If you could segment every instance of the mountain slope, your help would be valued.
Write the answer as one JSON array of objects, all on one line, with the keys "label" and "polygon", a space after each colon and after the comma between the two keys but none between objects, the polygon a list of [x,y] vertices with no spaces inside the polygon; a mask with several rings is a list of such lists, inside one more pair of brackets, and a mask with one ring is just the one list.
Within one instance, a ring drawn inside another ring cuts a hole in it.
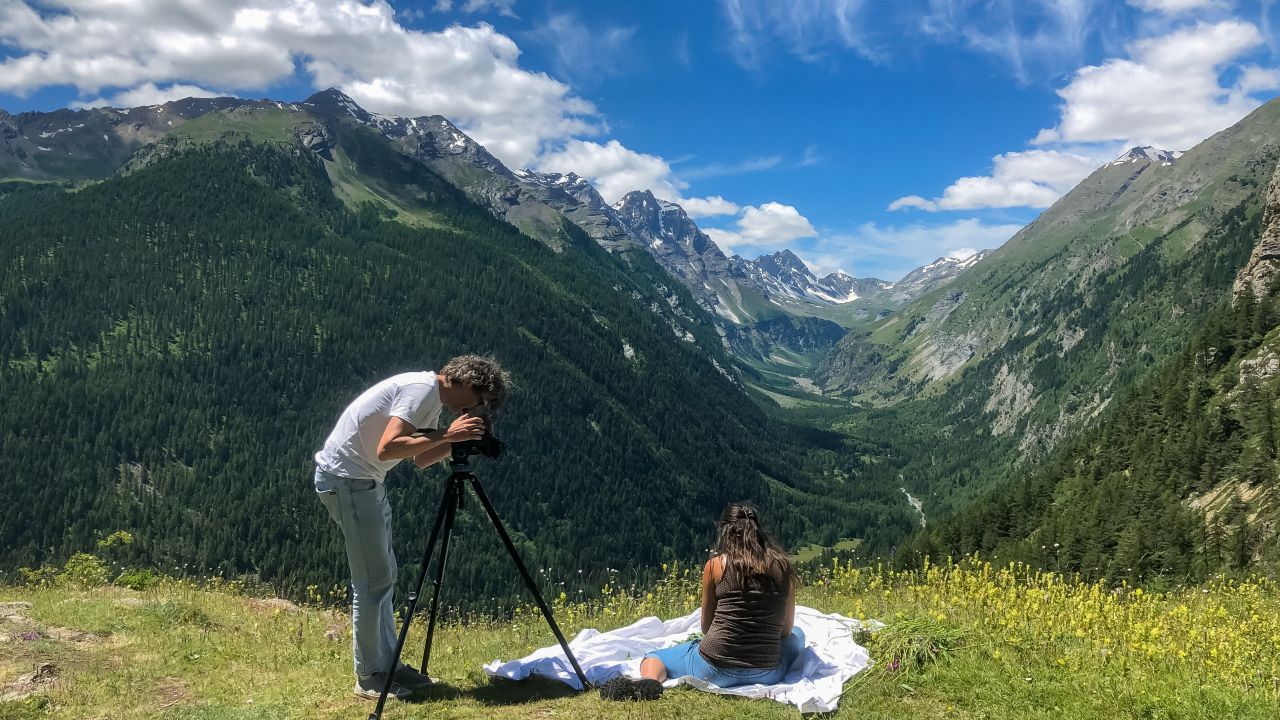
[{"label": "mountain slope", "polygon": [[1272,102],[1168,164],[1136,156],[1104,166],[970,271],[866,331],[847,337],[819,371],[826,390],[878,403],[895,403],[912,395],[941,393],[957,383],[964,386],[956,399],[981,398],[996,433],[1023,435],[1022,450],[1034,453],[1051,446],[1064,432],[1094,414],[1133,379],[1177,349],[1177,342],[1218,299],[1251,249],[1265,186],[1278,155],[1274,122],[1280,118],[1280,103]]},{"label": "mountain slope", "polygon": [[[764,416],[724,371],[727,361],[713,332],[695,325],[673,329],[660,298],[576,227],[566,223],[560,252],[551,252],[467,200],[448,183],[357,127],[333,126],[330,155],[349,157],[363,184],[418,188],[400,199],[441,226],[415,226],[385,219],[392,211],[370,200],[350,211],[339,199],[326,161],[295,132],[261,143],[248,123],[238,131],[219,128],[215,142],[173,138],[131,164],[127,173],[73,193],[35,187],[8,193],[0,201],[0,384],[7,402],[0,434],[0,485],[14,506],[0,522],[4,564],[31,564],[89,547],[99,533],[125,527],[138,533],[137,553],[150,562],[232,573],[253,572],[291,589],[340,578],[341,553],[308,487],[308,460],[342,406],[369,383],[399,370],[437,366],[457,351],[495,351],[515,373],[522,390],[498,426],[511,452],[479,470],[532,565],[605,577],[607,567],[640,569],[705,548],[710,519],[730,499],[754,498],[775,513],[783,538],[829,543],[881,521],[884,501],[873,491],[846,485],[829,468],[850,466],[838,438],[786,426]],[[469,508],[461,521],[472,550],[459,554],[457,591],[473,598],[511,589],[507,563]],[[403,467],[390,478],[402,559],[414,556],[438,498],[439,470],[423,482]]]},{"label": "mountain slope", "polygon": [[1196,579],[1227,568],[1240,569],[1259,561],[1272,565],[1280,559],[1280,490],[1277,439],[1280,435],[1280,311],[1275,280],[1280,264],[1274,245],[1280,234],[1280,167],[1270,182],[1258,243],[1232,289],[1173,358],[1117,401],[1100,425],[1056,453],[1052,461],[995,490],[915,540],[914,549],[920,552],[990,552],[1112,580],[1145,578],[1156,575]]}]

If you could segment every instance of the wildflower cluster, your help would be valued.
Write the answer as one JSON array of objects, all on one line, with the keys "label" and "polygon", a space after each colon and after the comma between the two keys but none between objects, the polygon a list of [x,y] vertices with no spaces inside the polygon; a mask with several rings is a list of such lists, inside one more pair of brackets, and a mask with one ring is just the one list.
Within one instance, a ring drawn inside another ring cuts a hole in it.
[{"label": "wildflower cluster", "polygon": [[927,564],[918,570],[894,571],[883,567],[861,568],[836,562],[817,573],[806,592],[813,603],[860,618],[875,617],[891,624],[921,617],[964,630],[970,649],[988,654],[992,661],[1008,660],[1011,654],[1031,653],[1052,658],[1055,666],[1065,671],[1106,671],[1134,680],[1178,670],[1204,683],[1280,693],[1280,603],[1273,580],[1258,577],[1240,581],[1220,577],[1202,586],[1152,593],[1140,587],[1081,582],[1073,578],[1018,563],[998,567],[974,557],[957,563]]}]

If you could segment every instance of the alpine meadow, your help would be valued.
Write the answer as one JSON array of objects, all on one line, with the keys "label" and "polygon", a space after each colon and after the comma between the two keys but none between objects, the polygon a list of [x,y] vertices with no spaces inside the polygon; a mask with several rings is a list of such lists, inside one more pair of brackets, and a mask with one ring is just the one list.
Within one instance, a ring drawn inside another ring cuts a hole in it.
[{"label": "alpine meadow", "polygon": [[[0,718],[347,718],[423,717],[973,718],[1276,718],[1280,711],[1280,101],[1270,3],[1228,2],[943,3],[721,2],[698,8],[553,7],[524,1],[150,0],[112,10],[64,0],[13,0],[0,17],[0,301]],[[365,429],[378,387],[417,372],[426,427],[391,408]],[[393,466],[386,476],[346,477],[321,458],[335,452]],[[358,504],[377,497],[375,532]]]}]

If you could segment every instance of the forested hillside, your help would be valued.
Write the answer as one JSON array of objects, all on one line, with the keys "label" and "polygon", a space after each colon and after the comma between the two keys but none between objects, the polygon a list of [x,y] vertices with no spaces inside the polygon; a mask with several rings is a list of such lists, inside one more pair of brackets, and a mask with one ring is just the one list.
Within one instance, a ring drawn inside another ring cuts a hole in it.
[{"label": "forested hillside", "polygon": [[1280,311],[1274,291],[1258,301],[1248,292],[1233,304],[1225,300],[1178,355],[1120,400],[1105,422],[1061,449],[1051,460],[1011,482],[991,490],[975,504],[917,537],[910,551],[934,556],[978,551],[1111,580],[1136,580],[1161,575],[1176,579],[1200,579],[1226,568],[1243,568],[1257,561],[1276,562],[1277,439],[1280,423],[1276,408],[1280,342]]},{"label": "forested hillside", "polygon": [[1223,298],[1257,240],[1266,186],[1277,161],[1275,123],[1280,107],[1274,100],[1171,162],[1126,156],[1099,169],[1016,235],[941,291],[934,292],[868,331],[849,335],[825,362],[827,388],[852,392],[864,400],[894,406],[855,418],[847,427],[859,436],[884,439],[895,446],[893,468],[899,482],[941,517],[963,506],[980,493],[1041,460],[1058,445],[1092,426],[1126,390],[1160,363],[1179,352],[1205,316]]},{"label": "forested hillside", "polygon": [[[370,383],[400,370],[438,367],[455,352],[494,352],[514,373],[520,389],[497,426],[510,451],[477,469],[531,564],[558,578],[580,569],[586,577],[650,568],[665,558],[695,556],[711,542],[712,520],[728,500],[753,499],[763,504],[788,543],[858,537],[877,525],[910,523],[896,492],[845,481],[865,456],[838,436],[767,418],[734,381],[722,349],[696,326],[674,328],[643,276],[658,271],[652,260],[631,258],[629,270],[569,223],[559,254],[490,216],[421,166],[381,167],[415,192],[400,199],[431,220],[417,227],[387,219],[392,211],[364,203],[356,213],[338,200],[320,159],[291,140],[261,143],[221,130],[215,142],[183,142],[151,155],[131,172],[75,192],[12,183],[0,198],[0,462],[0,485],[11,507],[0,519],[0,560],[6,568],[58,561],[115,528],[135,532],[134,561],[197,572],[255,573],[287,590],[342,582],[346,572],[336,533],[311,494],[311,458],[343,406]],[[511,589],[511,572],[473,506],[467,506],[454,568],[458,592],[481,598]],[[403,466],[388,477],[402,563],[419,553],[440,491],[443,470],[416,475]]]}]

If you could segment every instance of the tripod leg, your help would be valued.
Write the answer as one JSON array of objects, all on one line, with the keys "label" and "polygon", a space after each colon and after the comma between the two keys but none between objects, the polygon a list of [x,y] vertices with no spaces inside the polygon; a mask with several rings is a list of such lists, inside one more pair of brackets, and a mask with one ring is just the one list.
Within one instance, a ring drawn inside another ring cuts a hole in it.
[{"label": "tripod leg", "polygon": [[427,675],[431,648],[433,640],[442,583],[448,557],[450,541],[456,517],[457,508],[460,503],[463,491],[461,480],[450,480],[452,500],[447,509],[445,516],[441,551],[435,575],[433,591],[429,614],[428,626],[421,669],[422,674]]},{"label": "tripod leg", "polygon": [[586,690],[589,686],[587,679],[557,624],[549,607],[542,597],[533,578],[526,568],[508,534],[477,478],[471,477],[471,484],[488,516],[498,533],[500,538],[534,598],[581,683],[581,689]]},{"label": "tripod leg", "polygon": [[379,720],[392,684],[394,672],[398,665],[407,636],[408,627],[413,617],[417,602],[437,540],[449,510],[455,503],[455,495],[461,489],[449,484],[446,488],[437,513],[414,588],[407,597],[407,605],[395,649],[391,667],[388,671],[387,678],[381,691],[375,711],[369,716],[369,720]]}]

